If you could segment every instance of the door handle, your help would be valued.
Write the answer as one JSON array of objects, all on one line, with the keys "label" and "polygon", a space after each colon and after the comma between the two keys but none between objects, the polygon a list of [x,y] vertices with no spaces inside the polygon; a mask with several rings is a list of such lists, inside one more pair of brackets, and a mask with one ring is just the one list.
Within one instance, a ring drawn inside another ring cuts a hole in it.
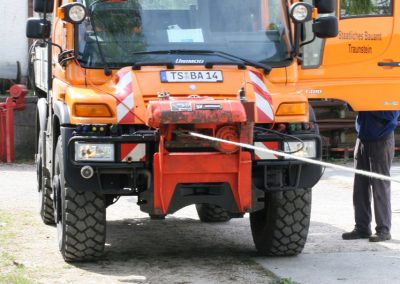
[{"label": "door handle", "polygon": [[378,62],[378,66],[383,67],[400,67],[400,62]]}]

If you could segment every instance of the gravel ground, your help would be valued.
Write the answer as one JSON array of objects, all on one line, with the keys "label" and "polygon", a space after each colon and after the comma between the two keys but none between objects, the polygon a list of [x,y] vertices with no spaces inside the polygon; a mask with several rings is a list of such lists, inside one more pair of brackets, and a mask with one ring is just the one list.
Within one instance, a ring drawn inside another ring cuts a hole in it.
[{"label": "gravel ground", "polygon": [[[252,241],[248,218],[236,219],[224,224],[204,224],[199,221],[194,206],[187,207],[163,221],[151,221],[147,215],[140,212],[134,197],[125,197],[109,208],[107,215],[108,224],[105,257],[94,263],[83,263],[71,265],[64,262],[58,250],[55,228],[42,223],[38,213],[38,200],[35,190],[35,170],[33,165],[10,165],[0,164],[0,211],[13,216],[13,240],[4,248],[0,248],[13,256],[13,264],[23,267],[27,277],[41,283],[210,283],[273,283],[272,275],[254,260],[256,253]],[[0,266],[0,275],[5,273]]]},{"label": "gravel ground", "polygon": [[[0,253],[5,252],[13,255],[13,265],[24,268],[26,277],[40,283],[239,283],[268,283],[279,282],[270,271],[284,278],[288,278],[299,283],[361,283],[362,275],[351,277],[338,264],[345,263],[348,269],[372,271],[377,275],[385,273],[390,282],[368,281],[363,283],[399,283],[399,273],[388,273],[378,266],[368,267],[370,263],[365,259],[381,254],[389,254],[391,264],[400,267],[400,184],[392,183],[393,218],[392,241],[374,244],[365,240],[349,241],[341,241],[341,234],[346,230],[351,230],[353,226],[352,195],[352,174],[328,169],[313,191],[312,221],[308,240],[302,256],[289,258],[257,258],[252,240],[248,217],[233,220],[224,224],[202,224],[198,219],[197,214],[193,206],[185,208],[163,221],[151,221],[146,214],[140,213],[134,197],[121,198],[116,205],[111,206],[107,212],[108,227],[105,257],[94,263],[83,263],[71,265],[64,262],[58,251],[55,228],[42,223],[38,214],[37,195],[35,191],[35,170],[33,165],[10,165],[0,164],[0,219],[2,211],[12,217],[10,222],[0,221],[0,235],[3,228],[8,228],[12,233],[12,240],[5,244],[0,241]],[[400,178],[400,163],[396,162],[393,168],[393,175]],[[6,273],[7,266],[2,268],[0,258],[0,275]],[[346,264],[352,258],[357,259],[357,264]]]}]

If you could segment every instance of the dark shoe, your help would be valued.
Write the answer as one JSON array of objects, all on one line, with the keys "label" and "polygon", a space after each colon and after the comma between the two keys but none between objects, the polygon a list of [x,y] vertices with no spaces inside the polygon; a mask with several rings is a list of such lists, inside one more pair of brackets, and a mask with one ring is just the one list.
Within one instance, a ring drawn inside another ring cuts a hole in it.
[{"label": "dark shoe", "polygon": [[354,231],[343,233],[342,236],[343,240],[349,240],[362,239],[366,239],[370,237],[371,235],[371,233],[369,232],[360,231],[356,229],[352,230]]},{"label": "dark shoe", "polygon": [[369,241],[372,242],[380,242],[388,240],[392,239],[391,238],[391,234],[389,233],[385,233],[379,232],[381,233],[377,233],[369,237]]}]

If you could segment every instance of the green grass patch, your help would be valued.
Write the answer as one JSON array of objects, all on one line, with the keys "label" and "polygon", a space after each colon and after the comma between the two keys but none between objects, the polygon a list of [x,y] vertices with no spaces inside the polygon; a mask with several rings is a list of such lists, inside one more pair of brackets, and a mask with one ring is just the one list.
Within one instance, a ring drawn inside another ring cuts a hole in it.
[{"label": "green grass patch", "polygon": [[21,225],[14,220],[12,215],[4,211],[0,211],[0,284],[28,284],[35,283],[28,279],[26,270],[22,264],[17,263],[15,257],[12,253],[11,243],[16,235],[15,230],[19,228],[16,227]]},{"label": "green grass patch", "polygon": [[7,243],[9,243],[10,240],[15,237],[15,233],[13,233],[10,229],[13,221],[10,214],[0,211],[0,247],[5,247]]},{"label": "green grass patch", "polygon": [[290,279],[286,278],[279,278],[281,279],[277,279],[272,283],[275,284],[296,284],[296,282],[294,282]]},{"label": "green grass patch", "polygon": [[24,269],[17,269],[3,276],[0,276],[0,283],[3,284],[30,284],[34,283],[25,276],[26,273],[25,273]]}]

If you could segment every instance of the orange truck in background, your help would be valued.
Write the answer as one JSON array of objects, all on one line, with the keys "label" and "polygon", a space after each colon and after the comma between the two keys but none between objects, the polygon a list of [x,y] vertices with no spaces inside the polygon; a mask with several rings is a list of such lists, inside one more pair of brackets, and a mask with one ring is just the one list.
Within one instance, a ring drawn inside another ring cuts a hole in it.
[{"label": "orange truck in background", "polygon": [[194,203],[202,222],[225,222],[250,212],[250,223],[256,248],[262,255],[295,255],[301,253],[307,238],[311,208],[311,189],[321,177],[321,167],[256,151],[250,151],[223,143],[217,143],[193,137],[191,132],[274,149],[318,160],[321,156],[321,140],[306,97],[296,90],[298,55],[302,41],[302,26],[307,22],[312,23],[314,36],[323,38],[337,36],[337,19],[331,16],[317,19],[318,13],[331,13],[334,1],[315,1],[315,5],[276,0],[152,0],[100,0],[66,1],[34,0],[34,10],[41,16],[27,21],[27,37],[36,39],[31,48],[31,77],[38,100],[37,111],[37,188],[40,195],[40,213],[45,224],[57,224],[59,248],[66,261],[82,261],[100,256],[104,249],[106,229],[106,208],[116,202],[120,196],[136,196],[139,207],[153,219],[160,219]]},{"label": "orange truck in background", "polygon": [[[348,105],[353,111],[383,110],[400,110],[400,56],[399,51],[400,17],[400,3],[393,0],[378,1],[374,0],[338,0],[336,10],[333,14],[337,16],[339,33],[337,37],[325,40],[316,40],[310,44],[303,46],[304,61],[299,72],[299,81],[297,85],[308,97],[314,105],[321,131],[327,130],[331,146],[335,148],[340,144],[345,145],[354,137],[348,136],[346,142],[346,133],[351,135],[354,124],[354,114],[345,110]],[[315,70],[316,65],[321,67]]]}]

